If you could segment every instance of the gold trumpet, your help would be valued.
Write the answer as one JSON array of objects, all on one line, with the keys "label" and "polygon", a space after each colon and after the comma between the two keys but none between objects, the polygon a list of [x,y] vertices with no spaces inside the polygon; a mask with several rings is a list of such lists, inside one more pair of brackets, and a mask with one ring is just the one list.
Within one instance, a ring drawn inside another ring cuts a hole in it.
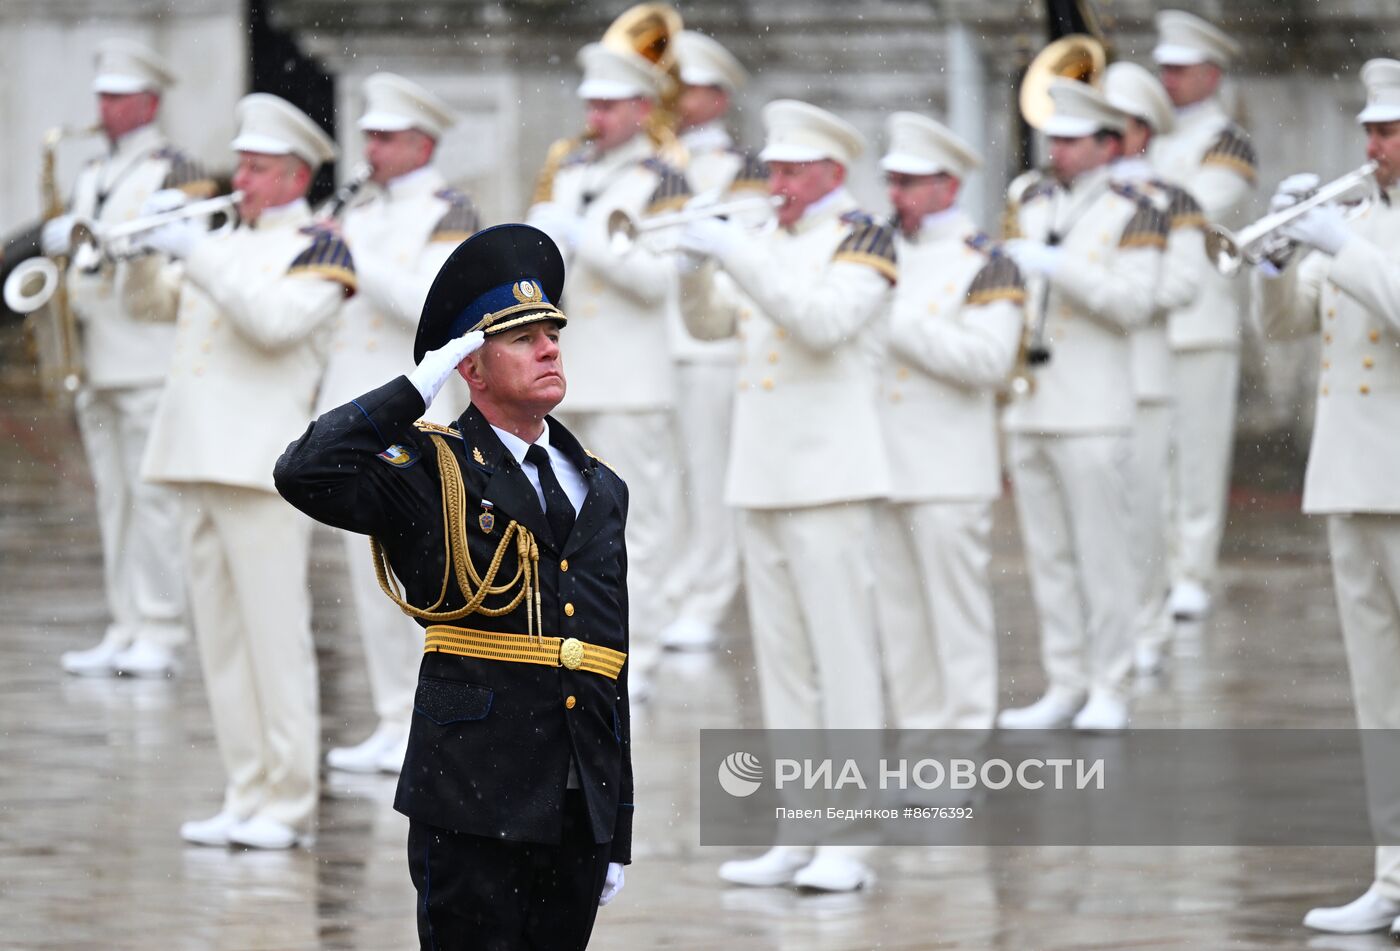
[{"label": "gold trumpet", "polygon": [[[682,151],[674,131],[676,121],[675,106],[680,93],[679,66],[673,50],[675,38],[683,29],[682,17],[674,8],[665,3],[649,2],[633,6],[618,16],[604,33],[601,41],[604,46],[642,56],[667,75],[668,79],[659,103],[648,119],[646,133],[669,160],[680,156]],[[579,136],[556,140],[549,148],[534,187],[531,204],[551,201],[555,176],[565,160],[594,137],[593,129],[586,129]]]}]

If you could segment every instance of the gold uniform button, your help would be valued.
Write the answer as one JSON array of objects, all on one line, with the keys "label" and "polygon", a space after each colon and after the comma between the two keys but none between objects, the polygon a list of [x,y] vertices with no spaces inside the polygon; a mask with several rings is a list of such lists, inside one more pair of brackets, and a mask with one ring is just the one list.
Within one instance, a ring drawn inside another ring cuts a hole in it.
[{"label": "gold uniform button", "polygon": [[908,379],[910,372],[907,367],[899,367],[896,373],[897,379],[902,380]]},{"label": "gold uniform button", "polygon": [[1369,386],[1365,385],[1361,385],[1359,388],[1360,395],[1368,395],[1370,391]]},{"label": "gold uniform button", "polygon": [[951,282],[944,285],[944,291],[946,294],[950,294],[954,293],[955,289],[955,285]]},{"label": "gold uniform button", "polygon": [[741,380],[738,384],[739,391],[746,391],[750,386],[749,382],[745,380]]},{"label": "gold uniform button", "polygon": [[564,612],[566,616],[570,617],[574,616],[575,612],[574,606],[570,601],[564,605]]},{"label": "gold uniform button", "polygon": [[775,364],[779,362],[779,355],[777,351],[771,351],[768,355],[768,362],[771,364]]},{"label": "gold uniform button", "polygon": [[764,390],[771,391],[774,387],[774,383],[772,378],[764,378],[761,384]]},{"label": "gold uniform button", "polygon": [[1327,311],[1327,317],[1330,319],[1335,319],[1336,315],[1336,308],[1329,308]]},{"label": "gold uniform button", "polygon": [[1329,345],[1332,341],[1332,335],[1329,333],[1324,334],[1324,343]]},{"label": "gold uniform button", "polygon": [[1370,357],[1366,357],[1363,361],[1363,366],[1365,369],[1369,369],[1373,368],[1374,364],[1374,360]]},{"label": "gold uniform button", "polygon": [[892,392],[891,391],[890,400],[893,403],[897,403],[901,401],[902,397],[901,393],[896,390]]},{"label": "gold uniform button", "polygon": [[1322,360],[1322,368],[1325,370],[1330,369],[1330,360]]},{"label": "gold uniform button", "polygon": [[936,315],[939,311],[939,305],[935,302],[930,302],[927,306],[927,313],[930,315]]},{"label": "gold uniform button", "polygon": [[561,572],[567,572],[569,569],[569,563],[567,559],[562,559],[560,563],[560,568]]},{"label": "gold uniform button", "polygon": [[1370,342],[1375,343],[1379,341],[1380,337],[1380,333],[1376,330],[1373,330],[1368,334]]},{"label": "gold uniform button", "polygon": [[1329,387],[1323,386],[1321,390],[1321,395],[1325,396],[1329,395]]},{"label": "gold uniform button", "polygon": [[565,701],[565,705],[566,709],[570,710],[574,709],[577,703],[576,697],[573,695],[569,695]]},{"label": "gold uniform button", "polygon": [[776,328],[775,334],[778,340],[785,340],[788,336],[788,332],[786,328],[780,326]]}]

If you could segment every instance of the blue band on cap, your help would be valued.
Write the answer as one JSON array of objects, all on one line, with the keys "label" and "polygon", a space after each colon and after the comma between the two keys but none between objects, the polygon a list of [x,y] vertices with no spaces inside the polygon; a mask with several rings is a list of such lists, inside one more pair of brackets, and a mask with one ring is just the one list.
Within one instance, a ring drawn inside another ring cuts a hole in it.
[{"label": "blue band on cap", "polygon": [[528,304],[538,304],[543,308],[553,307],[553,303],[548,298],[540,281],[533,278],[523,278],[496,286],[475,299],[462,310],[453,322],[447,339],[454,339],[468,332],[478,325],[487,315]]}]

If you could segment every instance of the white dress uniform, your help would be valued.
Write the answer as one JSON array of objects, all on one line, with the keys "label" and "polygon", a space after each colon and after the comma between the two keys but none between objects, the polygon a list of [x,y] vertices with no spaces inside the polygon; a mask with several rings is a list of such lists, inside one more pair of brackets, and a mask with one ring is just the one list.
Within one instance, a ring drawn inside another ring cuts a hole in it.
[{"label": "white dress uniform", "polygon": [[[1400,730],[1400,535],[1400,446],[1395,437],[1400,428],[1400,253],[1400,187],[1393,186],[1369,201],[1345,227],[1350,235],[1334,258],[1320,252],[1300,254],[1276,277],[1256,270],[1253,283],[1256,316],[1264,333],[1276,339],[1322,334],[1315,420],[1304,485],[1303,512],[1326,516],[1335,590],[1360,729]],[[1360,121],[1400,121],[1400,62],[1380,61],[1382,67],[1368,65],[1362,76],[1375,89]],[[1390,905],[1385,916],[1400,914],[1400,847],[1384,845],[1377,848],[1373,892]],[[1341,912],[1345,909],[1316,909],[1304,923],[1332,931],[1312,918],[1320,912]]]},{"label": "white dress uniform", "polygon": [[[85,384],[76,401],[77,419],[95,485],[107,604],[113,620],[100,646],[63,655],[64,669],[81,674],[109,674],[117,670],[157,674],[168,671],[172,651],[188,637],[178,546],[177,498],[168,488],[142,483],[139,473],[152,418],[169,365],[175,330],[169,312],[151,308],[145,289],[159,261],[154,257],[136,261],[106,261],[90,268],[71,266],[67,278],[70,302],[79,321]],[[121,224],[138,217],[146,200],[159,189],[180,188],[201,199],[214,193],[213,184],[185,154],[170,144],[154,124],[125,134],[106,155],[87,164],[76,181],[69,213],[102,228]],[[150,52],[125,41],[103,43],[97,56],[97,91],[158,91],[172,80]]]},{"label": "white dress uniform", "polygon": [[[640,241],[625,255],[615,252],[608,241],[607,220],[618,209],[637,219],[678,208],[690,194],[684,175],[658,156],[646,134],[640,134],[600,155],[588,146],[566,159],[554,178],[551,195],[531,209],[527,221],[551,234],[564,254],[569,275],[564,307],[568,315],[568,392],[558,412],[580,441],[626,479],[632,497],[628,527],[629,567],[628,586],[634,690],[659,654],[658,635],[675,614],[664,593],[665,578],[677,551],[676,525],[682,511],[679,449],[675,437],[676,378],[670,339],[678,305],[674,260]],[[586,72],[579,96],[586,98],[629,98],[654,94],[656,79],[614,52],[593,45],[580,54]],[[599,80],[621,84],[601,87],[604,95],[596,92]],[[625,89],[613,73],[636,84]]]},{"label": "white dress uniform", "polygon": [[[1238,386],[1241,321],[1245,310],[1244,287],[1208,268],[1200,275],[1200,288],[1194,304],[1172,313],[1167,327],[1173,352],[1174,440],[1171,546],[1173,582],[1198,588],[1201,607],[1206,607],[1205,593],[1214,581],[1227,504]],[[1229,117],[1219,100],[1213,98],[1177,110],[1173,132],[1155,137],[1150,148],[1151,163],[1162,178],[1187,190],[1201,206],[1208,223],[1234,226],[1256,183],[1256,160],[1247,133]],[[1224,67],[1237,47],[1215,28],[1187,14],[1169,10],[1158,17],[1161,42],[1154,52],[1159,63],[1215,61]]]},{"label": "white dress uniform", "polygon": [[[325,366],[332,323],[356,283],[349,253],[341,239],[307,227],[313,220],[308,203],[302,199],[262,212],[255,225],[198,242],[183,265],[174,363],[156,415],[143,473],[148,480],[179,486],[191,605],[216,734],[227,775],[223,807],[214,824],[226,842],[238,823],[271,822],[302,835],[309,831],[317,803],[319,734],[316,667],[310,628],[311,606],[307,575],[311,523],[280,500],[273,483],[272,466],[312,413]],[[293,107],[257,93],[240,103],[241,132],[234,148],[250,139],[262,149],[273,148],[257,126]]]},{"label": "white dress uniform", "polygon": [[[318,416],[359,396],[411,365],[415,332],[427,293],[440,268],[457,245],[479,229],[479,213],[466,193],[448,186],[438,169],[429,164],[381,185],[368,182],[343,214],[342,234],[354,259],[357,294],[345,303],[333,325],[327,366],[314,415]],[[338,531],[344,547],[355,616],[363,645],[373,705],[379,724],[367,744],[329,751],[327,761],[333,767],[360,771],[395,770],[401,762],[411,718],[423,646],[423,629],[381,594],[369,550],[363,535]],[[451,123],[451,114],[426,90],[393,74],[379,73],[365,81],[367,111],[358,124],[362,130],[395,131],[414,127],[437,140]],[[454,421],[469,401],[464,381],[454,375],[424,417],[444,425]]]},{"label": "white dress uniform", "polygon": [[[1135,194],[1112,184],[1107,166],[1084,172],[1067,188],[1048,180],[1022,198],[1018,226],[1024,238],[1060,248],[1052,277],[1030,280],[1030,300],[1045,308],[1045,338],[1053,357],[1034,371],[1032,392],[1009,403],[1004,414],[1018,515],[1042,636],[1042,656],[1049,685],[1045,700],[1063,721],[1089,696],[1089,710],[1126,708],[1126,677],[1130,669],[1137,582],[1131,558],[1131,433],[1135,412],[1130,334],[1149,321],[1168,231],[1167,217]],[[1087,135],[1096,127],[1114,128],[1091,114],[1083,128],[1070,110],[1114,113],[1095,89],[1060,80],[1051,89],[1058,115],[1065,112],[1066,136]],[[1019,710],[1002,714],[1002,726],[1021,725]]]}]

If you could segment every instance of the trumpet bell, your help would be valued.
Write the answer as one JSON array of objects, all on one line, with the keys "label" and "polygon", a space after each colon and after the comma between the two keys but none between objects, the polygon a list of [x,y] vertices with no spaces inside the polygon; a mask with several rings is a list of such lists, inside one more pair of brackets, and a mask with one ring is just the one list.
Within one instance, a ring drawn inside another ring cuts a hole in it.
[{"label": "trumpet bell", "polygon": [[1066,78],[1096,86],[1100,83],[1106,67],[1107,54],[1103,44],[1093,37],[1083,34],[1071,34],[1054,41],[1038,53],[1027,68],[1019,93],[1019,103],[1021,114],[1030,127],[1041,129],[1053,114],[1053,103],[1049,94],[1049,87],[1055,79]]},{"label": "trumpet bell", "polygon": [[1239,271],[1243,263],[1243,257],[1239,247],[1232,234],[1225,227],[1213,226],[1207,230],[1205,238],[1205,250],[1208,258],[1219,274],[1231,278]]},{"label": "trumpet bell", "polygon": [[635,221],[625,210],[619,208],[612,211],[607,220],[607,229],[609,248],[615,255],[622,256],[627,254],[635,244],[639,231]]},{"label": "trumpet bell", "polygon": [[3,298],[6,305],[13,312],[26,315],[37,311],[49,301],[57,290],[60,277],[59,269],[53,260],[47,257],[35,257],[22,262],[13,269],[4,283]]}]

